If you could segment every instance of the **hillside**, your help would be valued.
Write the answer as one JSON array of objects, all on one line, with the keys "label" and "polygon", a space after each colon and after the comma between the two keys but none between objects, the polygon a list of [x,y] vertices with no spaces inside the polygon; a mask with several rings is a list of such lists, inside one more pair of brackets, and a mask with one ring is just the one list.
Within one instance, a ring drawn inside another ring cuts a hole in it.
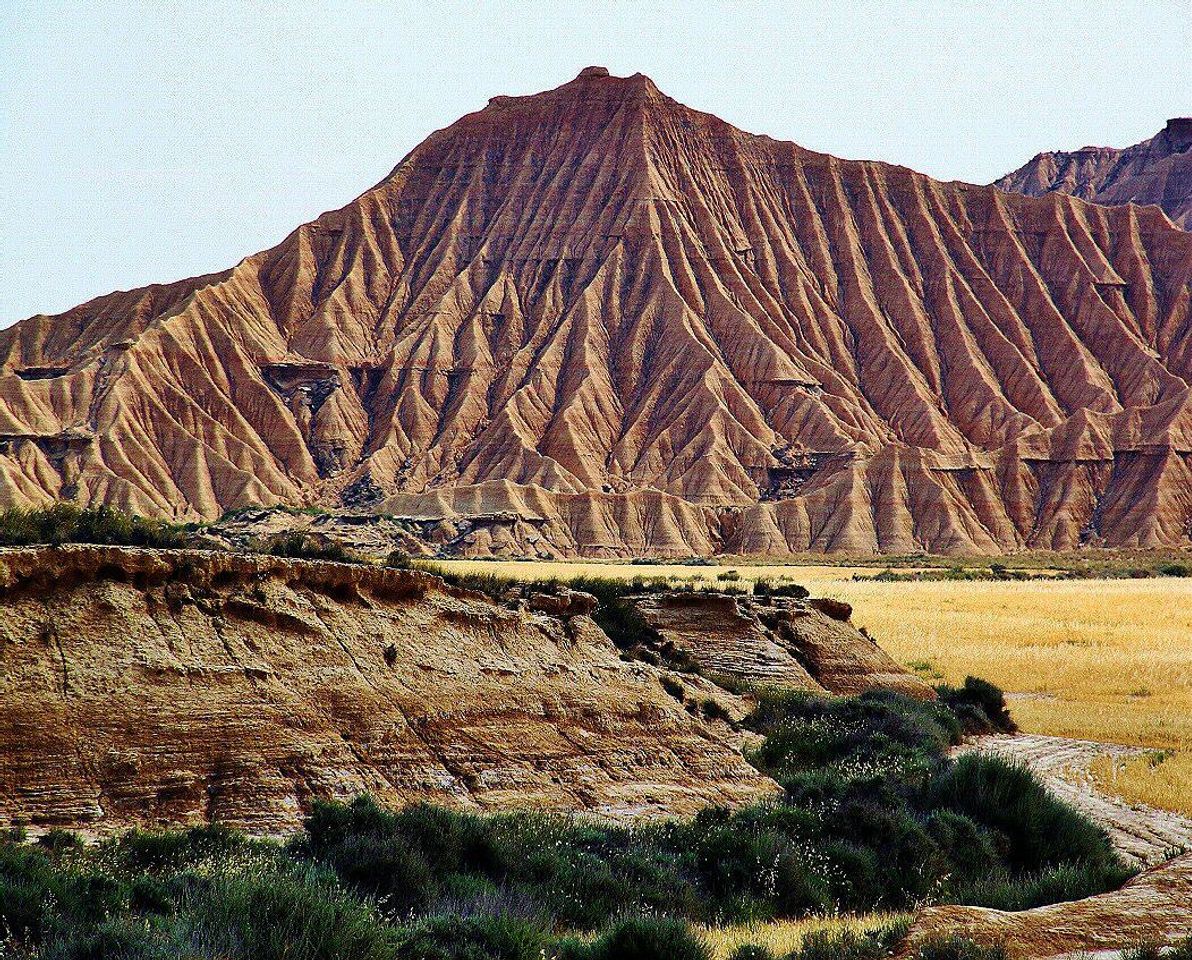
[{"label": "hillside", "polygon": [[642,75],[619,79],[590,67],[565,86],[529,97],[501,97],[426,139],[371,191],[221,274],[99,298],[56,317],[36,316],[0,333],[0,506],[63,498],[178,519],[212,518],[243,504],[318,504],[402,515],[444,552],[606,556],[819,551],[976,552],[1187,543],[1192,516],[1188,379],[1192,379],[1192,238],[1152,208],[1094,206],[1058,193],[1037,199],[931,178],[883,163],[845,161],[748,133],[670,100]]},{"label": "hillside", "polygon": [[[771,795],[778,787],[744,760],[744,733],[729,721],[747,713],[747,702],[703,678],[630,658],[592,621],[593,597],[564,590],[549,596],[529,587],[504,604],[417,571],[192,550],[80,546],[0,550],[0,823],[107,831],[134,825],[218,821],[262,833],[295,829],[316,798],[346,799],[367,792],[391,807],[425,800],[473,810],[519,808],[585,810],[612,818],[690,814],[712,804],[736,805]],[[849,694],[877,686],[928,698],[935,695],[846,622],[789,599],[775,609],[720,596],[717,615],[705,615],[715,659],[717,632],[764,632],[758,617],[771,613],[791,623],[780,640],[731,673],[744,681],[769,681],[779,665],[805,662],[800,688]],[[699,660],[702,639],[695,636],[685,646]]]},{"label": "hillside", "polygon": [[1186,229],[1192,228],[1192,117],[1169,119],[1164,129],[1150,139],[1123,149],[1089,146],[1078,150],[1040,153],[1025,165],[997,181],[994,185],[1005,190],[1037,197],[1057,192],[1108,205],[1132,203],[1159,205],[1174,223]]}]

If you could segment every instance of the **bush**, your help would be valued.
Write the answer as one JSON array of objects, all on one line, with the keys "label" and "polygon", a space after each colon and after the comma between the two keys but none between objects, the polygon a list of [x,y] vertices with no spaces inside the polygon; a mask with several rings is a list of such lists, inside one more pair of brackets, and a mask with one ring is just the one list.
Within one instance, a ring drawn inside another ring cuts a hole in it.
[{"label": "bush", "polygon": [[994,732],[1013,733],[1018,731],[1006,705],[1003,692],[995,685],[987,681],[970,676],[965,679],[963,687],[959,689],[944,685],[936,687],[940,700],[955,714],[968,735],[974,735]]},{"label": "bush", "polygon": [[773,584],[769,581],[762,579],[754,582],[753,593],[758,596],[779,597],[787,597],[799,600],[805,599],[811,595],[808,589],[798,584]]},{"label": "bush", "polygon": [[684,924],[671,919],[639,917],[623,920],[595,941],[589,949],[588,960],[712,960],[708,946]]},{"label": "bush", "polygon": [[904,931],[903,926],[884,931],[867,932],[843,931],[813,931],[805,936],[800,947],[787,956],[786,960],[878,960],[889,956],[894,942]]},{"label": "bush", "polygon": [[342,894],[312,871],[292,876],[271,872],[261,875],[249,873],[219,874],[200,890],[191,909],[195,932],[213,956],[257,960],[332,960],[348,956],[356,960],[392,960],[396,940],[394,932],[368,904]]},{"label": "bush", "polygon": [[914,960],[1008,960],[1008,955],[1004,947],[995,945],[981,945],[970,939],[957,935],[930,939],[919,946],[914,955]]},{"label": "bush", "polygon": [[948,767],[929,785],[928,798],[930,803],[951,809],[994,829],[1003,843],[1005,863],[1013,871],[1034,871],[1067,863],[1112,870],[1120,864],[1104,831],[1047,791],[1027,767],[998,758],[976,754],[967,754]]},{"label": "bush", "polygon": [[537,925],[509,917],[489,916],[469,918],[447,916],[431,918],[418,924],[402,936],[396,955],[399,960],[540,960],[545,955],[546,933]]},{"label": "bush", "polygon": [[0,546],[55,545],[74,543],[135,546],[154,548],[176,548],[186,546],[187,536],[181,527],[132,515],[108,506],[83,509],[70,504],[60,503],[49,507],[34,509],[13,508],[0,512]]},{"label": "bush", "polygon": [[253,544],[253,549],[257,552],[285,558],[342,563],[361,563],[365,562],[357,553],[344,547],[341,543],[307,535],[297,532],[278,535],[262,543]]}]

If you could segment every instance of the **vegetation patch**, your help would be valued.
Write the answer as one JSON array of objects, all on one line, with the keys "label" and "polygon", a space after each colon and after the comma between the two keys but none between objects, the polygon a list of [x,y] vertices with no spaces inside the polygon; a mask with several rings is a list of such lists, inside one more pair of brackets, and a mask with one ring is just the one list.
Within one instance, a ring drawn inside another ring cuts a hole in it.
[{"label": "vegetation patch", "polygon": [[[285,844],[248,838],[217,827],[160,833],[133,832],[91,847],[58,830],[34,845],[11,840],[0,846],[0,918],[8,954],[18,957],[366,958],[401,960],[705,960],[711,948],[702,928],[830,914],[900,909],[935,901],[976,903],[1012,909],[1103,891],[1127,877],[1102,832],[1046,793],[1026,770],[973,754],[953,763],[946,752],[980,718],[992,725],[1005,707],[996,689],[975,681],[934,703],[876,693],[845,699],[775,691],[764,693],[746,723],[765,738],[752,760],[785,788],[782,799],[737,810],[709,809],[688,820],[618,826],[581,817],[527,813],[479,815],[426,805],[384,811],[369,799],[315,805],[303,832]],[[886,957],[897,931],[833,930],[803,937],[785,960]],[[739,960],[779,956],[762,943],[749,947]],[[954,950],[923,957],[993,958]]]},{"label": "vegetation patch", "polygon": [[110,507],[82,508],[69,504],[60,503],[49,507],[35,509],[13,508],[0,512],[0,546],[62,545],[70,543],[131,546],[151,548],[179,548],[187,545],[188,533],[184,527],[138,517]]}]

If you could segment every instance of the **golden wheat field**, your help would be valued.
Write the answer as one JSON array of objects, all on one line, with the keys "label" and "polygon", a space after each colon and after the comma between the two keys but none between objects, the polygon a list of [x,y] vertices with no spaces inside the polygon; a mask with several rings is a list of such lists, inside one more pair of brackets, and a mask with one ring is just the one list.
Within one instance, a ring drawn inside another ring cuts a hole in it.
[{"label": "golden wheat field", "polygon": [[1192,579],[1173,578],[1006,581],[941,581],[895,582],[853,581],[854,573],[873,574],[873,568],[790,565],[687,566],[626,564],[451,561],[444,567],[530,579],[579,576],[701,578],[711,583],[731,569],[738,572],[738,586],[759,578],[800,582],[815,594],[837,597],[854,605],[854,622],[864,626],[897,659],[933,681],[960,682],[968,673],[987,678],[1007,691],[1015,718],[1025,731],[1147,747],[1161,752],[1124,765],[1102,765],[1095,770],[1100,783],[1126,798],[1192,814]]}]

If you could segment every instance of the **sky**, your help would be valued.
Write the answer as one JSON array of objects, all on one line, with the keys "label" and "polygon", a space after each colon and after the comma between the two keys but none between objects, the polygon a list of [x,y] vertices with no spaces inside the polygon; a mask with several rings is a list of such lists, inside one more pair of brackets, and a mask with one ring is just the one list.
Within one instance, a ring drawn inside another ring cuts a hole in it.
[{"label": "sky", "polygon": [[56,313],[102,293],[219,270],[280,241],[294,227],[352,199],[385,176],[425,136],[500,94],[528,94],[567,82],[586,65],[605,65],[616,75],[646,72],[666,94],[743,128],[845,157],[888,160],[943,178],[987,183],[1044,151],[1093,144],[1125,146],[1153,136],[1170,116],[1192,114],[1192,0],[832,0],[769,2],[558,0],[273,2],[0,0],[0,328],[36,313]]}]

